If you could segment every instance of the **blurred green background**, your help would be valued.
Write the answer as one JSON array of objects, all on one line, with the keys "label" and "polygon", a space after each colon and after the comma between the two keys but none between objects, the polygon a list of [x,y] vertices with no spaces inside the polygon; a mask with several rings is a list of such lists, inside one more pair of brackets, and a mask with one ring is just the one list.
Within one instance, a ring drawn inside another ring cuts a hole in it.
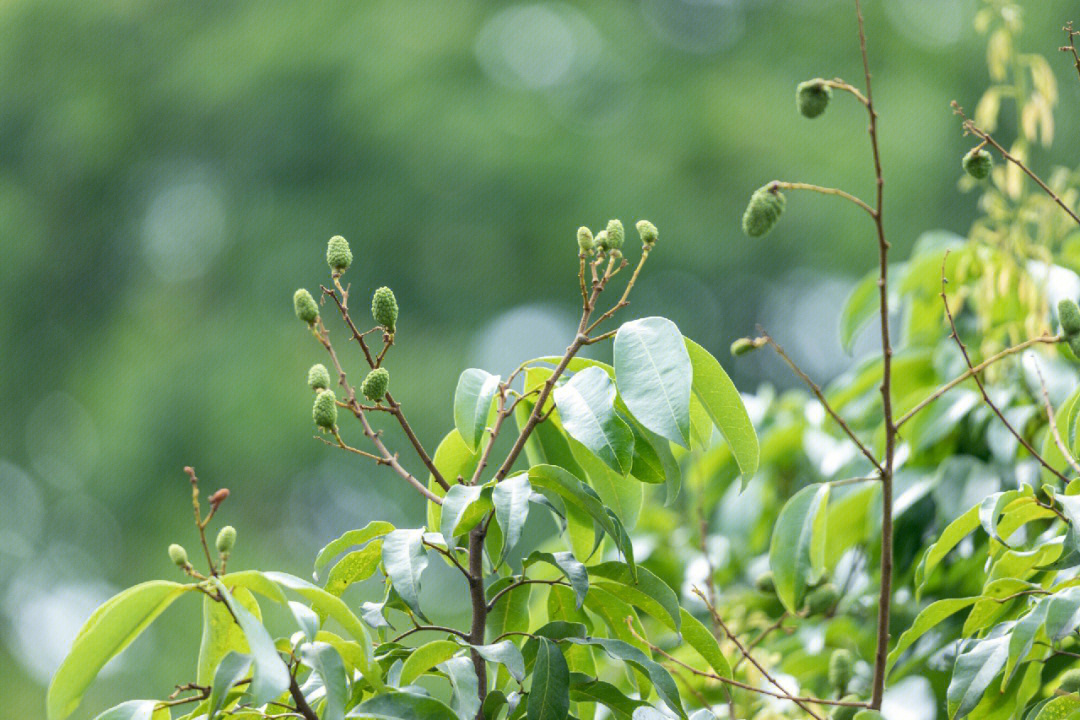
[{"label": "blurred green background", "polygon": [[[862,110],[845,97],[815,122],[795,114],[794,87],[808,77],[861,78],[852,6],[847,0],[637,0],[618,3],[502,2],[165,3],[10,0],[0,6],[0,308],[0,626],[0,694],[12,716],[39,716],[48,679],[91,609],[123,585],[176,574],[164,551],[170,541],[196,547],[183,465],[194,464],[208,491],[227,485],[234,493],[221,512],[240,531],[234,566],[276,568],[308,578],[315,551],[338,533],[378,517],[413,526],[423,521],[421,505],[388,475],[313,441],[306,369],[324,357],[290,308],[294,288],[326,282],[325,241],[338,232],[350,240],[357,260],[348,274],[360,318],[374,286],[391,285],[402,307],[397,344],[389,359],[394,391],[430,451],[452,424],[451,401],[457,374],[470,365],[505,374],[526,357],[561,351],[572,336],[577,309],[575,228],[600,227],[611,217],[652,219],[661,236],[629,313],[667,315],[721,358],[741,388],[791,383],[779,364],[765,355],[725,361],[727,344],[761,322],[822,381],[847,366],[836,339],[835,313],[853,279],[877,260],[872,229],[857,209],[826,199],[792,195],[786,220],[765,240],[749,241],[738,227],[750,191],[774,178],[837,185],[869,197],[871,176]],[[947,103],[973,105],[987,83],[983,39],[971,30],[975,0],[866,0],[866,10],[884,153],[887,229],[901,259],[918,233],[936,226],[964,233],[975,215],[974,199],[957,191],[961,155],[968,146]],[[175,610],[117,661],[88,694],[81,718],[128,697],[159,697],[192,677],[198,638],[198,602]],[[1056,157],[1076,157],[1078,82],[1058,47],[1072,1],[1028,2],[1023,47],[1050,56],[1062,88]],[[435,575],[424,591],[440,593],[449,616],[466,608]],[[347,363],[359,375],[359,358],[348,348]],[[330,329],[345,349],[339,323]]]}]

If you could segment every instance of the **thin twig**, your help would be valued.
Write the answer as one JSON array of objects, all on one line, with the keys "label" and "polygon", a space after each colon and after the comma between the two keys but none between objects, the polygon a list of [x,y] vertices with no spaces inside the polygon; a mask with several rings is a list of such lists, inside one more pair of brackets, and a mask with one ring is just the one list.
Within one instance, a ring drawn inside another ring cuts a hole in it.
[{"label": "thin twig", "polygon": [[[782,624],[789,616],[785,610],[777,620],[765,628],[761,630],[759,634],[746,647],[749,652],[757,647],[774,631],[781,628]],[[732,666],[734,672],[745,658],[745,656],[740,656]]]},{"label": "thin twig", "polygon": [[1075,38],[1080,32],[1073,29],[1073,24],[1071,20],[1062,28],[1066,35],[1067,45],[1060,48],[1061,52],[1067,52],[1072,55],[1077,73],[1080,74],[1080,56],[1075,45]]},{"label": "thin twig", "polygon": [[859,198],[839,189],[798,182],[773,181],[769,186],[776,189],[801,190],[806,190],[828,195],[838,196],[855,204],[869,214],[872,218],[876,216],[876,211],[869,205]]},{"label": "thin twig", "polygon": [[468,638],[466,633],[450,627],[434,625],[417,625],[411,629],[400,634],[390,640],[389,642],[395,643],[417,632],[441,632],[454,635],[467,640]]},{"label": "thin twig", "polygon": [[1044,407],[1048,418],[1050,430],[1055,443],[1061,453],[1071,467],[1080,475],[1080,466],[1061,436],[1060,431],[1057,425],[1046,382],[1041,370],[1041,368],[1037,360],[1033,361],[1040,384]]},{"label": "thin twig", "polygon": [[514,590],[525,585],[534,584],[559,585],[569,587],[569,584],[560,579],[551,580],[539,579],[524,578],[511,584],[496,593],[487,604],[487,608],[490,613],[500,598]]},{"label": "thin twig", "polygon": [[835,78],[831,80],[821,80],[824,84],[832,88],[837,89],[851,93],[859,102],[865,106],[869,104],[868,99],[858,89],[839,78]]}]

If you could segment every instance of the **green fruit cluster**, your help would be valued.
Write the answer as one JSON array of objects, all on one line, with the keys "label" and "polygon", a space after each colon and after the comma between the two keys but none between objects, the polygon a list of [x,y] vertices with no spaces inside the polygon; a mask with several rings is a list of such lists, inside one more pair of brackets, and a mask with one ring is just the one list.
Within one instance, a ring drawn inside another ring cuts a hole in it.
[{"label": "green fruit cluster", "polygon": [[331,237],[328,242],[326,258],[329,266],[334,273],[339,275],[348,269],[352,262],[353,256],[349,245],[345,238],[339,235]]},{"label": "green fruit cluster", "polygon": [[318,392],[314,401],[312,414],[315,424],[321,428],[328,430],[336,429],[338,412],[335,393],[330,390],[322,390]]},{"label": "green fruit cluster", "polygon": [[825,110],[831,98],[832,88],[821,78],[800,83],[797,87],[796,102],[798,110],[804,117],[815,118],[821,115]]},{"label": "green fruit cluster", "polygon": [[742,225],[744,232],[751,237],[761,237],[768,233],[775,225],[784,211],[786,203],[786,199],[774,182],[760,188],[753,193],[743,216]]},{"label": "green fruit cluster", "polygon": [[297,317],[309,325],[313,324],[318,320],[319,314],[318,306],[308,290],[301,288],[294,293],[294,308]]},{"label": "green fruit cluster", "polygon": [[983,179],[989,176],[993,166],[993,159],[989,152],[980,147],[976,147],[965,154],[962,160],[962,165],[965,172],[972,177],[978,179]]},{"label": "green fruit cluster", "polygon": [[379,367],[370,371],[363,381],[361,387],[361,392],[365,397],[374,402],[379,402],[384,398],[388,389],[389,377],[388,371],[384,368]]},{"label": "green fruit cluster", "polygon": [[390,288],[384,286],[377,289],[373,295],[371,308],[373,317],[376,323],[384,328],[387,333],[394,334],[396,330],[396,323],[398,316],[398,306],[395,295]]}]

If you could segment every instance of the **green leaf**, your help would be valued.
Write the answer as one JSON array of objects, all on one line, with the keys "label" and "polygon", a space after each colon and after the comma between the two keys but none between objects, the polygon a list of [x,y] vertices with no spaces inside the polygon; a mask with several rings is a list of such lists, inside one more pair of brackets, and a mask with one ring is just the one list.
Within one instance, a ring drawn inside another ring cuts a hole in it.
[{"label": "green leaf", "polygon": [[439,664],[451,658],[462,650],[461,645],[451,640],[435,640],[418,647],[405,661],[402,667],[399,682],[403,687],[411,684],[422,675]]},{"label": "green leaf", "polygon": [[878,270],[874,270],[863,277],[855,286],[845,300],[841,310],[839,322],[839,332],[841,344],[845,353],[850,355],[854,341],[860,330],[876,316],[880,303],[878,284]]},{"label": "green leaf", "polygon": [[637,568],[636,578],[624,562],[610,561],[587,567],[591,583],[596,587],[601,587],[622,600],[637,607],[678,633],[680,628],[681,616],[678,597],[667,584],[651,572],[641,566]]},{"label": "green leaf", "polygon": [[938,540],[929,546],[915,573],[915,583],[920,591],[931,574],[950,551],[979,526],[980,522],[979,515],[980,505],[976,505],[950,523],[942,533]]},{"label": "green leaf", "polygon": [[516,681],[520,684],[524,682],[525,666],[521,652],[515,644],[507,639],[493,644],[471,646],[477,653],[487,661],[502,664]]},{"label": "green leaf", "polygon": [[694,616],[684,609],[680,609],[681,619],[681,634],[684,640],[706,661],[716,674],[729,679],[733,677],[733,673],[729,663],[723,654],[713,633]]},{"label": "green leaf", "polygon": [[378,567],[382,553],[382,540],[374,540],[362,549],[348,553],[333,567],[328,576],[325,588],[331,594],[340,597],[351,584],[365,580],[372,576]]},{"label": "green leaf", "polygon": [[159,580],[142,583],[126,590],[115,596],[94,612],[81,630],[69,653],[53,677],[47,695],[47,720],[63,720],[76,709],[85,691],[106,663],[130,644],[147,626],[182,594],[196,590],[194,586]]},{"label": "green leaf", "polygon": [[[453,484],[459,476],[466,480],[471,479],[479,462],[480,453],[469,448],[456,428],[448,433],[439,444],[432,459],[435,466],[448,483]],[[430,501],[427,505],[427,527],[433,529],[441,527],[441,505]],[[447,492],[429,475],[428,487],[432,492],[441,497]]]},{"label": "green leaf", "polygon": [[1039,600],[1034,606],[1031,611],[1017,622],[1010,636],[1008,658],[1003,675],[1002,685],[1001,689],[1003,693],[1019,664],[1024,661],[1034,644],[1035,636],[1045,623],[1050,603]]},{"label": "green leaf", "polygon": [[980,598],[976,596],[964,598],[948,598],[937,601],[923,609],[915,619],[911,626],[900,637],[895,648],[888,655],[886,666],[886,671],[890,670],[902,653],[927,632],[935,627],[946,618],[974,604]]},{"label": "green leaf", "polygon": [[1042,601],[1048,604],[1045,628],[1047,634],[1054,643],[1059,642],[1076,629],[1080,624],[1080,586],[1074,586],[1061,591]]},{"label": "green leaf", "polygon": [[216,577],[212,581],[231,610],[247,639],[254,665],[252,680],[248,690],[254,704],[261,705],[273,700],[287,690],[290,684],[290,675],[287,667],[281,659],[272,638],[259,620],[233,599],[225,585]]},{"label": "green leaf", "polygon": [[591,367],[574,374],[569,381],[555,389],[553,395],[563,426],[567,433],[621,475],[629,474],[632,464],[634,438],[629,426],[615,413],[614,404],[616,389],[608,376],[602,369]]},{"label": "green leaf", "polygon": [[315,579],[318,580],[318,575],[332,559],[350,547],[362,545],[373,539],[383,536],[394,530],[394,526],[389,522],[379,521],[372,521],[362,529],[354,530],[347,532],[321,549],[317,556],[315,563]]},{"label": "green leaf", "polygon": [[727,442],[739,467],[744,489],[758,468],[760,448],[757,436],[740,394],[718,361],[705,349],[688,338],[683,338],[693,367],[693,392]]},{"label": "green leaf", "polygon": [[1005,507],[1015,500],[1033,494],[1030,485],[1024,485],[1022,489],[993,493],[982,501],[979,506],[979,517],[980,523],[987,534],[1003,545],[1009,544],[1000,536],[997,529],[998,521]]},{"label": "green leaf", "polygon": [[452,708],[462,720],[471,720],[475,718],[480,708],[478,677],[472,659],[468,657],[455,657],[440,664],[439,669],[446,675],[450,682],[452,694],[451,703]]},{"label": "green leaf", "polygon": [[690,396],[694,369],[677,326],[666,318],[648,317],[623,324],[616,333],[613,350],[615,375],[619,393],[631,413],[644,427],[676,444],[690,448]]},{"label": "green leaf", "polygon": [[1017,593],[1040,589],[1039,587],[1016,578],[1006,577],[986,583],[980,597],[966,619],[962,631],[963,636],[968,637],[974,636],[977,632],[991,626],[1010,609],[1010,602],[1004,602],[1005,598],[1017,595]]},{"label": "green leaf", "polygon": [[222,708],[230,689],[246,676],[253,661],[252,655],[231,652],[224,657],[214,673],[211,692],[208,701],[208,720],[213,720]]},{"label": "green leaf", "polygon": [[321,622],[317,614],[308,606],[296,601],[289,601],[288,606],[298,626],[303,633],[308,642],[314,642],[318,634]]},{"label": "green leaf", "polygon": [[526,472],[505,479],[496,485],[492,491],[492,500],[495,508],[496,520],[504,534],[503,557],[515,546],[520,539],[522,530],[528,517],[530,499],[533,491]]},{"label": "green leaf", "polygon": [[492,508],[491,497],[492,491],[490,487],[483,485],[473,485],[453,484],[445,495],[442,507],[440,531],[444,538],[449,542],[455,537],[472,529]]},{"label": "green leaf", "polygon": [[648,676],[660,697],[668,707],[682,718],[687,717],[682,705],[678,689],[669,672],[636,647],[620,640],[594,637],[578,638],[570,637],[566,641],[571,643],[597,646],[601,648],[611,657],[631,665]]},{"label": "green leaf", "polygon": [[559,552],[551,553],[540,551],[533,551],[523,563],[523,570],[538,562],[544,562],[556,568],[563,573],[569,582],[575,596],[576,606],[580,610],[589,587],[589,580],[588,571],[584,565],[577,560],[571,552]]},{"label": "green leaf", "polygon": [[377,695],[363,702],[349,713],[347,717],[369,720],[459,720],[457,714],[449,707],[440,701],[425,695],[416,694],[409,692],[391,692],[385,694]]},{"label": "green leaf", "polygon": [[823,528],[829,488],[828,484],[812,484],[803,488],[790,498],[781,510],[775,524],[770,545],[769,557],[770,567],[774,574],[777,595],[788,611],[794,615],[800,610],[808,586],[819,574],[824,565],[824,535]]},{"label": "green leaf", "polygon": [[536,659],[533,666],[532,683],[527,702],[527,720],[566,720],[569,710],[569,671],[565,658],[556,644],[547,638],[540,636]]},{"label": "green leaf", "polygon": [[[581,478],[600,498],[604,505],[616,515],[625,526],[634,527],[637,523],[644,500],[644,488],[641,482],[634,478],[622,475],[615,471],[589,451],[583,445],[572,438],[567,439],[575,457],[586,474]],[[551,418],[547,422],[558,422],[557,418]]]},{"label": "green leaf", "polygon": [[570,697],[576,702],[589,702],[600,703],[611,710],[611,716],[620,720],[635,720],[634,711],[640,707],[647,707],[648,703],[641,700],[628,697],[625,693],[612,684],[578,673],[570,673]]},{"label": "green leaf", "polygon": [[129,700],[113,707],[96,716],[93,720],[152,720],[158,701],[152,700]]},{"label": "green leaf", "polygon": [[341,657],[331,644],[324,642],[305,643],[301,649],[301,656],[304,663],[310,667],[322,680],[326,695],[326,700],[321,717],[322,720],[341,720],[344,716],[345,705],[348,698],[348,687],[346,671]]},{"label": "green leaf", "polygon": [[1034,716],[1034,720],[1064,720],[1075,717],[1074,713],[1080,709],[1080,699],[1072,694],[1062,696],[1049,699],[1041,708],[1038,713]]},{"label": "green leaf", "polygon": [[410,529],[406,530],[394,530],[384,538],[382,550],[383,567],[394,589],[410,609],[419,617],[426,620],[419,606],[419,599],[421,575],[428,565],[428,559],[422,541],[424,529]]},{"label": "green leaf", "polygon": [[476,450],[485,430],[492,403],[497,393],[501,378],[480,369],[471,368],[466,370],[460,375],[454,397],[454,420],[456,429],[470,450]]},{"label": "green leaf", "polygon": [[[236,623],[224,604],[215,601],[204,594],[203,599],[202,633],[197,668],[197,684],[211,686],[215,671],[221,661],[229,652],[248,653],[249,648],[242,630]],[[255,598],[247,588],[239,587],[233,591],[233,598],[261,621],[261,611]]]},{"label": "green leaf", "polygon": [[[529,602],[532,585],[528,584],[516,587],[505,594],[488,614],[487,623],[488,636],[497,637],[508,632],[525,632],[529,630],[530,619]],[[487,588],[487,597],[489,601],[498,593],[516,581],[513,577],[499,578]]]},{"label": "green leaf", "polygon": [[992,681],[1002,669],[1008,657],[1008,636],[1002,636],[970,642],[957,658],[955,663],[952,677],[947,692],[947,699],[950,719],[959,720],[971,712],[979,702]]}]

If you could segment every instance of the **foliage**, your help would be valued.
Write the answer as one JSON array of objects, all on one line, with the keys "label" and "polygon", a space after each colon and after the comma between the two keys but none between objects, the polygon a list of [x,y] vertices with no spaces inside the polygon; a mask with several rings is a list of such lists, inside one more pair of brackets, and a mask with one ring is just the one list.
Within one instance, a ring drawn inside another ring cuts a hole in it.
[{"label": "foliage", "polygon": [[[454,426],[429,455],[393,394],[392,348],[408,345],[409,324],[388,287],[374,291],[371,329],[357,327],[343,279],[354,255],[340,235],[329,242],[330,281],[315,299],[302,289],[293,297],[296,311],[332,365],[312,367],[313,419],[324,443],[381,466],[428,500],[425,525],[399,528],[380,520],[335,539],[315,559],[315,584],[279,571],[226,570],[237,532],[226,525],[211,550],[205,532],[230,493],[213,492],[204,518],[198,478],[187,468],[205,572],[176,544],[167,553],[191,582],[149,581],[109,599],[87,622],[49,688],[48,720],[69,717],[98,671],[178,599],[202,596],[204,619],[197,678],[166,699],[123,702],[99,718],[234,717],[511,719],[702,717],[880,717],[886,685],[910,675],[931,676],[952,718],[1064,717],[1080,707],[1074,684],[1057,685],[1080,640],[1080,462],[1080,395],[1069,345],[1077,332],[1051,333],[1057,300],[1080,296],[1072,175],[1059,169],[1047,184],[1027,166],[1027,147],[1052,139],[1056,87],[1043,59],[1013,49],[1019,9],[995,0],[981,11],[978,24],[989,34],[992,86],[962,129],[1001,157],[982,185],[984,214],[967,239],[945,232],[924,233],[906,262],[891,266],[883,216],[883,176],[861,8],[856,7],[866,86],[819,78],[799,87],[798,106],[808,118],[822,115],[834,90],[849,95],[866,109],[876,186],[872,204],[836,188],[775,180],[753,194],[744,224],[747,234],[761,236],[779,222],[786,189],[836,196],[865,210],[874,227],[880,265],[854,290],[839,317],[846,344],[876,317],[882,347],[847,376],[821,389],[765,331],[733,345],[733,355],[771,348],[808,385],[809,393],[740,395],[719,361],[666,318],[645,317],[604,328],[625,306],[650,253],[663,246],[652,223],[638,222],[642,252],[618,299],[601,313],[600,296],[627,267],[621,221],[573,237],[582,317],[564,355],[526,360],[504,378],[474,367],[461,373],[453,401]],[[473,610],[468,628],[442,626],[422,593],[423,578],[437,564],[459,574]],[[359,397],[328,331],[326,314],[338,316],[367,366]],[[428,473],[426,480],[410,473],[384,441],[375,418],[398,424]],[[1016,100],[1020,137],[1006,150],[994,137],[1003,96]],[[381,578],[380,592],[356,609],[341,598],[348,587]],[[276,604],[290,617],[290,631],[276,638],[262,612]],[[581,356],[583,348],[611,340],[612,364]],[[347,442],[343,418],[354,420],[368,450]],[[525,525],[545,522],[558,531],[526,539]],[[342,396],[325,387],[336,376]]]}]

